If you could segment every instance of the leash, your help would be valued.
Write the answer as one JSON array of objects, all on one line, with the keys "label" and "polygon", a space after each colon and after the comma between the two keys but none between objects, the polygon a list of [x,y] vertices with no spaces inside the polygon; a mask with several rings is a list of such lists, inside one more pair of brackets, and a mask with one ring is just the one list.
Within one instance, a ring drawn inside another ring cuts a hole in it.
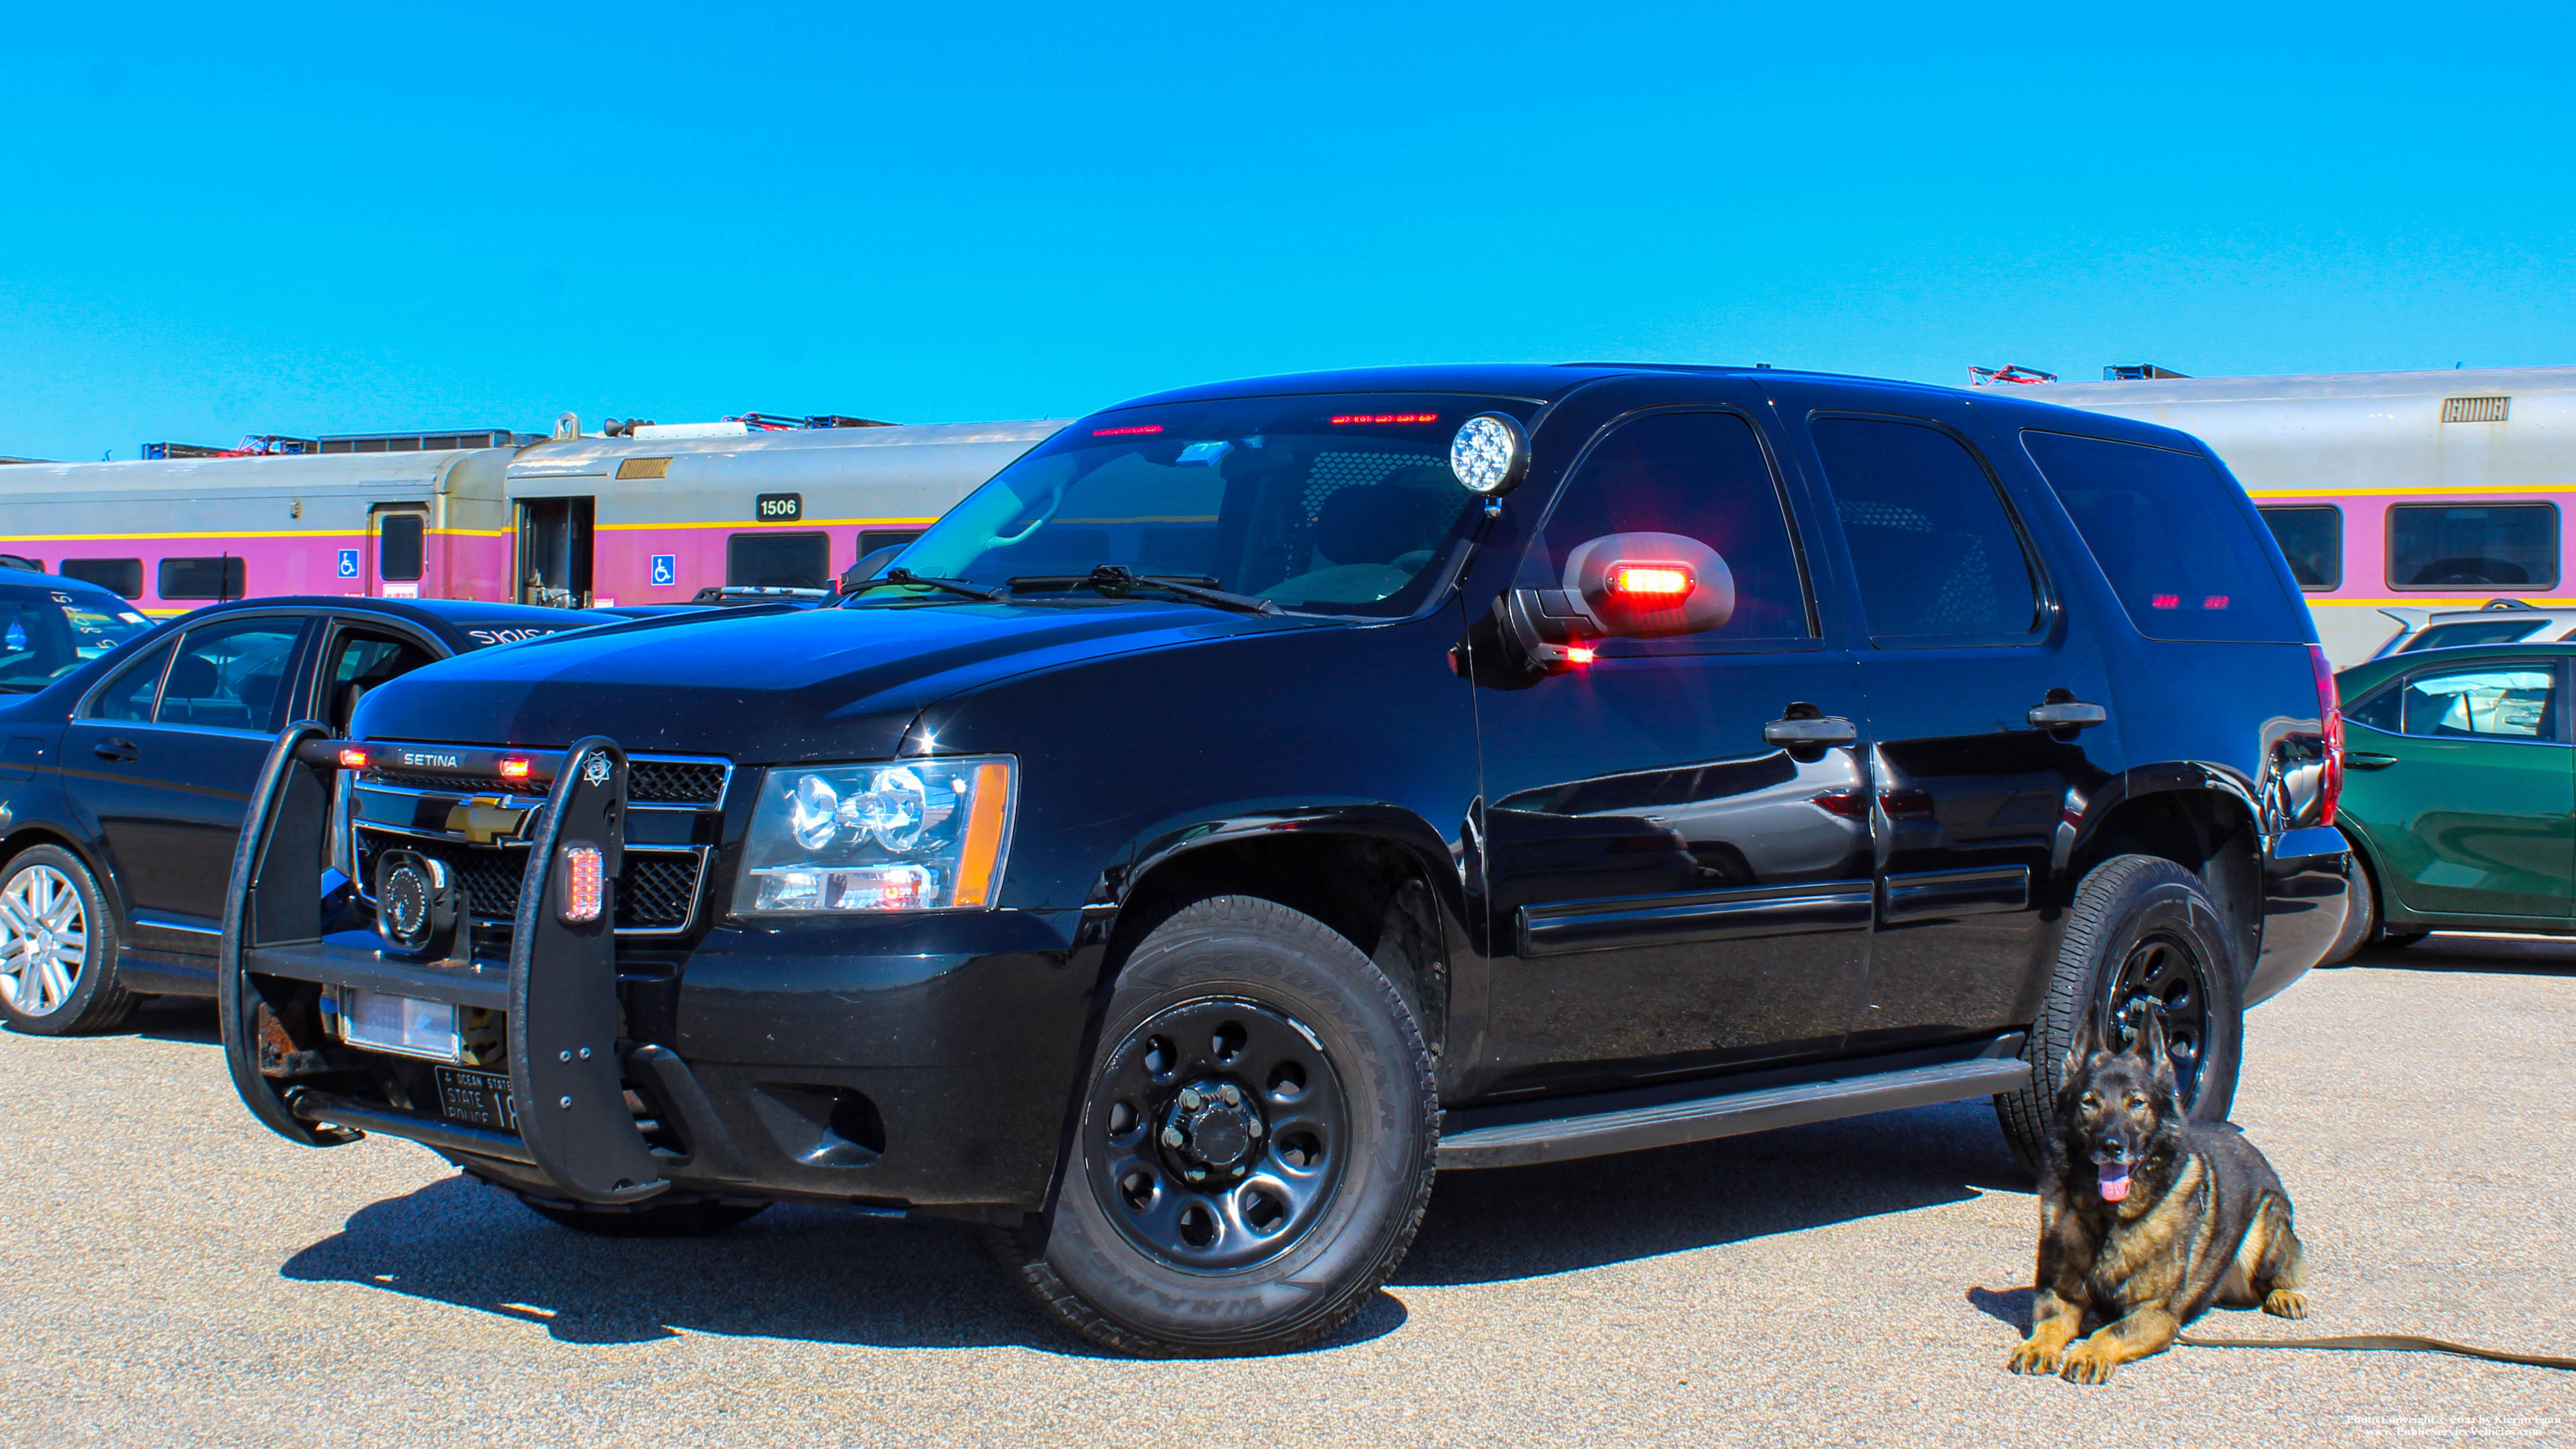
[{"label": "leash", "polygon": [[2412,1335],[2364,1335],[2295,1339],[2209,1338],[2184,1335],[2174,1341],[2183,1346],[2222,1348],[2360,1350],[2439,1352],[2490,1361],[2564,1370],[2576,1370],[2576,1358],[2502,1351]]}]

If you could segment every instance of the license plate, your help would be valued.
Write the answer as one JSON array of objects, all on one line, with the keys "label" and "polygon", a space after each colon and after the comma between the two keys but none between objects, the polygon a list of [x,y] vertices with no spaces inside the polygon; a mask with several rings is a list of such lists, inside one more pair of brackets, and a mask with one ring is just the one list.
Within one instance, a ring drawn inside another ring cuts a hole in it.
[{"label": "license plate", "polygon": [[452,1121],[504,1131],[517,1131],[512,1102],[512,1086],[510,1077],[441,1066],[436,1072],[443,1116]]},{"label": "license plate", "polygon": [[451,1004],[424,1001],[354,988],[345,992],[340,1005],[344,1039],[353,1046],[448,1062],[458,1061],[461,1051],[457,1009]]}]

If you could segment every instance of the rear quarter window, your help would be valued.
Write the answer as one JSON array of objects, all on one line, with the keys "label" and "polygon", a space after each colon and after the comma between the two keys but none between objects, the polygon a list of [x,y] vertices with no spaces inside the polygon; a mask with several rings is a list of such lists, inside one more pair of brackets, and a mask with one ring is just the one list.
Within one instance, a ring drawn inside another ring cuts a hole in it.
[{"label": "rear quarter window", "polygon": [[2021,434],[2025,447],[2072,518],[2137,629],[2149,638],[2176,640],[2305,643],[2315,638],[2302,602],[2285,586],[2278,547],[2269,533],[2258,527],[2234,485],[2202,456],[2177,450],[2031,429]]}]

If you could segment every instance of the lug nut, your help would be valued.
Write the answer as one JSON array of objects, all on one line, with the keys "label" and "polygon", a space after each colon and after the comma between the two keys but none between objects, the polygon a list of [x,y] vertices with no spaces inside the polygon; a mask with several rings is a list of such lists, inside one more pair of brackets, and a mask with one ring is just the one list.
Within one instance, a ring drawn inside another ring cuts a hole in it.
[{"label": "lug nut", "polygon": [[1195,1089],[1185,1088],[1178,1095],[1179,1105],[1188,1110],[1197,1110],[1204,1102],[1201,1096]]},{"label": "lug nut", "polygon": [[559,1099],[559,1107],[565,1109],[569,1109],[573,1104],[572,1096],[566,1095]]},{"label": "lug nut", "polygon": [[1230,1106],[1240,1105],[1242,1098],[1240,1091],[1233,1083],[1227,1083],[1220,1088],[1220,1095],[1225,1103]]},{"label": "lug nut", "polygon": [[1202,1181],[1207,1175],[1205,1169],[1198,1167],[1191,1167],[1186,1170],[1185,1175],[1191,1181]]},{"label": "lug nut", "polygon": [[572,1053],[568,1049],[559,1053],[559,1060],[569,1063],[572,1059]]},{"label": "lug nut", "polygon": [[1164,1145],[1176,1148],[1180,1147],[1184,1140],[1182,1132],[1175,1126],[1166,1126],[1161,1135],[1161,1139]]},{"label": "lug nut", "polygon": [[580,1059],[587,1060],[592,1057],[592,1049],[585,1047],[580,1049],[579,1053]]},{"label": "lug nut", "polygon": [[1250,1120],[1247,1125],[1247,1134],[1256,1139],[1262,1137],[1266,1129],[1261,1120],[1256,1117]]}]

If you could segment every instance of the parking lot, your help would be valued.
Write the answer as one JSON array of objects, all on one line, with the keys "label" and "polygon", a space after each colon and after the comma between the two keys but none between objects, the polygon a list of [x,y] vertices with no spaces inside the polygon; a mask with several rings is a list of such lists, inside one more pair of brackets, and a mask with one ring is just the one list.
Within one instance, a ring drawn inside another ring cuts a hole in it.
[{"label": "parking lot", "polygon": [[[2002,1372],[2027,1306],[2036,1210],[1983,1102],[1903,1112],[1641,1155],[1444,1178],[1411,1259],[1352,1327],[1322,1349],[1285,1359],[1147,1364],[1101,1356],[1051,1330],[993,1267],[975,1230],[787,1206],[713,1241],[614,1242],[568,1234],[398,1141],[314,1153],[269,1136],[234,1101],[204,1004],[163,1002],[118,1035],[66,1041],[0,1036],[0,1436],[14,1443],[580,1444],[1767,1443],[2576,1443],[2576,1375],[2424,1355],[2179,1349],[2092,1390]],[[2446,936],[2311,977],[2252,1016],[2237,1117],[2283,1171],[2316,1269],[2307,1333],[2410,1332],[2576,1354],[2576,1219],[2563,1194],[2576,1085],[2576,943]],[[2289,1337],[2291,1324],[2221,1312],[2200,1331]]]}]

